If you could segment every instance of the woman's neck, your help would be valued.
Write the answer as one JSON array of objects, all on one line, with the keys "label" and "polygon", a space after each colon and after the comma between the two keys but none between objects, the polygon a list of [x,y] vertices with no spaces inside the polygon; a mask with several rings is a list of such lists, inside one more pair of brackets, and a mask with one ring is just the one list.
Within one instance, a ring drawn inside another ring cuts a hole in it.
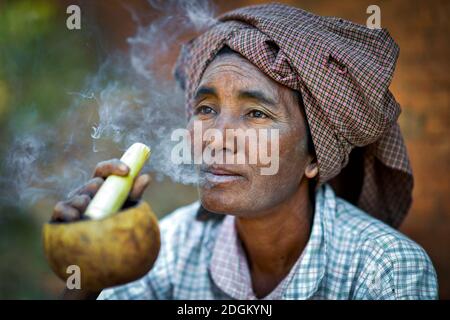
[{"label": "woman's neck", "polygon": [[271,292],[283,279],[289,272],[301,254],[309,239],[313,212],[313,207],[310,201],[308,181],[304,179],[296,192],[284,202],[271,209],[266,213],[258,217],[253,218],[238,217],[236,220],[236,225],[239,237],[242,243],[247,256],[251,273],[253,288],[257,296],[264,296]]}]

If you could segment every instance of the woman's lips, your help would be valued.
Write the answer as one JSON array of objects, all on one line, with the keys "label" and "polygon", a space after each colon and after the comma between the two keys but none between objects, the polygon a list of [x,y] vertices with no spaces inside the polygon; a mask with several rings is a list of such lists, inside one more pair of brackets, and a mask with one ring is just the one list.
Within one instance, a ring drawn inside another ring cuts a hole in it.
[{"label": "woman's lips", "polygon": [[236,182],[245,178],[240,174],[227,168],[223,167],[211,166],[213,167],[209,167],[203,168],[201,169],[202,175],[205,180],[211,183],[218,184],[223,183],[227,183]]}]

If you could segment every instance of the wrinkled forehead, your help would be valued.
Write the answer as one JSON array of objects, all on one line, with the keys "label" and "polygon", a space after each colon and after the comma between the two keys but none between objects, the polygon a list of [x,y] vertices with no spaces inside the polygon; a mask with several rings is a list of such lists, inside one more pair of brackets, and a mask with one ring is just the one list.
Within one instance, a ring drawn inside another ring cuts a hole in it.
[{"label": "wrinkled forehead", "polygon": [[238,53],[226,49],[220,51],[212,61],[207,66],[200,79],[199,83],[194,91],[197,92],[200,87],[205,86],[216,86],[234,88],[244,87],[247,89],[261,89],[275,96],[282,89],[280,85],[263,73],[260,69],[247,59]]},{"label": "wrinkled forehead", "polygon": [[238,53],[226,50],[224,54],[220,53],[215,56],[212,61],[207,64],[205,70],[200,78],[199,85],[206,80],[211,78],[218,77],[226,73],[235,75],[236,77],[247,78],[259,78],[264,79],[265,75],[255,66],[248,60],[244,57]]}]

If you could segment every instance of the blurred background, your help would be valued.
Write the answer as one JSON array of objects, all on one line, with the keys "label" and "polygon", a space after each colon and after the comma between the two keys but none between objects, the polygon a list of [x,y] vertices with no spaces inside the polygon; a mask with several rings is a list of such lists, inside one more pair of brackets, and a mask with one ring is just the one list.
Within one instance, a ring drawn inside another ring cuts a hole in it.
[{"label": "blurred background", "polygon": [[[74,1],[66,0],[0,0],[0,161],[7,159],[11,143],[20,132],[31,128],[58,127],[59,116],[73,105],[74,93],[82,90],[88,77],[97,72],[105,59],[115,52],[127,53],[130,48],[129,38],[135,35],[139,26],[136,13],[141,24],[152,23],[154,8],[145,0]],[[423,1],[413,0],[369,1],[300,0],[296,1],[280,1],[321,15],[338,16],[364,25],[367,18],[366,8],[373,3],[381,8],[381,25],[388,30],[400,47],[400,55],[391,89],[403,109],[399,120],[407,145],[415,176],[414,203],[400,230],[422,246],[430,256],[438,273],[441,299],[450,299],[450,203],[449,195],[450,147],[449,63],[450,49],[448,38],[450,32],[450,1]],[[7,177],[13,175],[6,165],[0,167],[0,217],[0,299],[56,299],[65,285],[47,267],[41,244],[41,225],[49,219],[53,205],[58,199],[57,195],[43,197],[29,205],[17,205],[22,199],[10,192]],[[171,179],[158,177],[144,196],[160,217],[178,207],[197,200],[195,187],[174,183]],[[81,7],[81,30],[68,30],[66,26],[66,7],[75,3]],[[242,6],[265,1],[215,1],[212,6],[217,14]],[[176,58],[177,50],[168,52],[166,68]],[[59,164],[56,160],[45,164],[48,170]],[[92,158],[92,168],[102,156]],[[58,140],[58,131],[48,139]],[[89,134],[79,135],[84,139],[90,140]],[[81,156],[90,150],[80,150]]]}]

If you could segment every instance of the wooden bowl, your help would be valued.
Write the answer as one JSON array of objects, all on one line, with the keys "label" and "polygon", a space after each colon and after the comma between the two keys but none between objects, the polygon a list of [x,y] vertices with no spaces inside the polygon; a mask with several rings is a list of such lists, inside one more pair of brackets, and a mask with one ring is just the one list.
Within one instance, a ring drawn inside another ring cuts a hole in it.
[{"label": "wooden bowl", "polygon": [[83,220],[67,223],[48,223],[43,226],[43,238],[45,254],[53,271],[64,281],[73,274],[68,267],[74,265],[80,267],[81,289],[96,291],[137,280],[146,274],[151,268],[156,260],[160,247],[160,236],[157,218],[150,207],[146,202],[141,201],[135,207],[129,208],[107,218],[99,220]]}]

